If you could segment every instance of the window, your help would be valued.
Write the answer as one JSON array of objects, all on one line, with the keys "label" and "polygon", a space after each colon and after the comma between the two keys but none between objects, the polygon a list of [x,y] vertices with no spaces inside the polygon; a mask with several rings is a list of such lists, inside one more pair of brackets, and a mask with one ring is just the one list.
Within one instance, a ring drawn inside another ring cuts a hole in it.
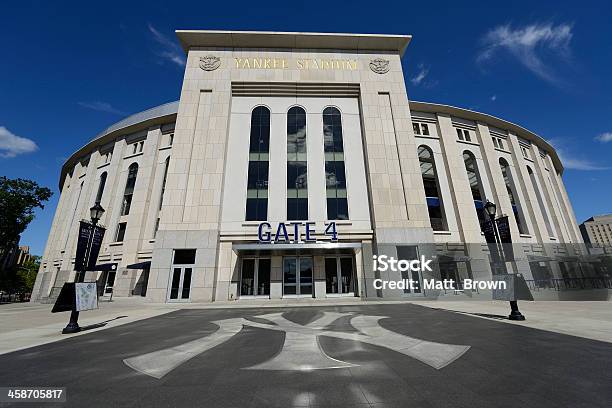
[{"label": "window", "polygon": [[174,253],[173,264],[181,264],[190,265],[195,264],[196,249],[175,249]]},{"label": "window", "polygon": [[115,236],[115,242],[123,242],[125,235],[127,224],[126,222],[122,222],[118,224]]},{"label": "window", "polygon": [[423,124],[422,122],[421,126],[422,134],[425,135],[429,135],[430,133],[429,134],[428,124]]},{"label": "window", "polygon": [[160,218],[157,218],[156,221],[154,229],[153,238],[156,238],[156,235],[159,229],[160,222]]},{"label": "window", "polygon": [[269,157],[270,119],[270,113],[269,109],[263,106],[259,106],[252,110],[251,119],[248,173],[247,180],[246,221],[262,221],[267,220]]},{"label": "window", "polygon": [[482,224],[486,220],[484,212],[484,197],[482,185],[479,174],[475,157],[471,152],[465,150],[463,157],[470,187],[473,198],[476,211],[480,224]]},{"label": "window", "polygon": [[173,145],[174,133],[170,133],[168,136],[168,146],[172,146]]},{"label": "window", "polygon": [[458,134],[458,139],[462,141],[466,141],[470,142],[471,141],[471,137],[469,131],[465,129],[462,129],[456,128],[457,136]]},{"label": "window", "polygon": [[503,141],[503,139],[498,137],[492,136],[494,146],[499,149],[503,150],[505,149]]},{"label": "window", "polygon": [[110,152],[106,152],[103,156],[104,164],[109,163],[111,161],[112,157],[112,151],[108,151]]},{"label": "window", "polygon": [[140,141],[142,142],[137,142],[132,144],[132,154],[134,154],[139,153],[143,151],[144,143],[144,141]]},{"label": "window", "polygon": [[530,148],[525,146],[521,146],[521,151],[524,158],[528,159],[530,158],[529,151]]},{"label": "window", "polygon": [[138,163],[133,163],[128,170],[128,174],[122,205],[121,212],[121,216],[128,215],[130,210],[136,179],[138,171]]},{"label": "window", "polygon": [[535,175],[532,170],[528,165],[527,168],[532,186],[534,191],[545,223],[549,237],[553,237],[554,234],[543,199],[542,195],[538,187],[537,181]]},{"label": "window", "polygon": [[287,216],[288,220],[308,220],[308,215],[307,164],[306,141],[306,114],[303,108],[299,107],[291,107],[287,114]]},{"label": "window", "polygon": [[170,157],[168,157],[165,162],[164,169],[164,175],[163,175],[161,191],[160,195],[159,210],[161,210],[163,204],[163,200],[165,191],[165,189],[167,178]]},{"label": "window", "polygon": [[103,195],[104,190],[107,177],[107,172],[103,172],[100,177],[100,180],[98,190],[96,196],[95,203],[100,203]]},{"label": "window", "polygon": [[413,128],[415,135],[430,135],[429,131],[428,124],[422,123],[413,123]]},{"label": "window", "polygon": [[520,234],[524,234],[528,233],[526,227],[524,218],[520,204],[518,201],[518,198],[509,165],[506,160],[502,158],[499,161],[502,173],[508,194],[511,202],[512,208],[519,232]]},{"label": "window", "polygon": [[418,154],[428,209],[431,226],[434,231],[442,231],[447,230],[443,207],[442,199],[439,194],[439,190],[437,177],[434,159],[432,151],[427,146],[420,146],[418,149]]},{"label": "window", "polygon": [[325,155],[326,190],[327,202],[327,218],[330,220],[345,220],[349,218],[348,213],[348,208],[346,184],[344,155],[343,152],[343,141],[341,117],[340,111],[334,107],[327,107],[323,112],[324,149]]}]

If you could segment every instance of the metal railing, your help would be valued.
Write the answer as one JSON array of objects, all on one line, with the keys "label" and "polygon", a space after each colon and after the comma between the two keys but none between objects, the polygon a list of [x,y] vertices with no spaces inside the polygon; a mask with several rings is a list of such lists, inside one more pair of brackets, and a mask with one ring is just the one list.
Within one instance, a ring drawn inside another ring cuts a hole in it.
[{"label": "metal railing", "polygon": [[0,291],[0,303],[7,303],[28,302],[30,299],[31,293],[23,292],[10,292]]},{"label": "metal railing", "polygon": [[526,280],[529,289],[537,291],[546,289],[561,290],[592,289],[612,289],[612,277],[588,277],[586,278],[555,278],[531,280]]}]

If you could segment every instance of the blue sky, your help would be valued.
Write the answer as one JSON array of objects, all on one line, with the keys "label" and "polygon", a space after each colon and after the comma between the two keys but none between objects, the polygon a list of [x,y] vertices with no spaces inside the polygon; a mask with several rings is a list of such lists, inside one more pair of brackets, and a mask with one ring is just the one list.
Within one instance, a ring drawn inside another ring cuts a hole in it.
[{"label": "blue sky", "polygon": [[302,2],[253,1],[176,1],[168,2],[67,2],[31,1],[7,2],[2,5],[3,22],[0,26],[0,175],[34,179],[57,193],[22,236],[22,244],[30,245],[34,254],[42,254],[59,195],[57,185],[62,162],[105,127],[129,114],[179,98],[184,58],[172,31],[176,29],[205,29],[393,33],[414,35],[403,62],[410,99],[449,104],[489,113],[520,124],[551,141],[563,157],[566,168],[564,179],[579,222],[595,214],[612,212],[612,82],[609,75],[612,64],[612,6],[604,2],[522,2],[433,2],[315,1]]}]

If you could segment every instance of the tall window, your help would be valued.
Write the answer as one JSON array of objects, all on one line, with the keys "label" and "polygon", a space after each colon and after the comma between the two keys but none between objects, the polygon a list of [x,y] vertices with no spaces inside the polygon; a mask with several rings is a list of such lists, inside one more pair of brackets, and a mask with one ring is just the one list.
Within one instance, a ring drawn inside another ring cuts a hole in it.
[{"label": "tall window", "polygon": [[125,235],[127,224],[126,222],[122,222],[120,223],[119,223],[116,230],[115,241],[116,242],[123,242]]},{"label": "tall window", "polygon": [[287,218],[290,220],[308,220],[308,215],[307,166],[306,140],[306,112],[300,107],[291,107],[287,114]]},{"label": "tall window", "polygon": [[133,163],[128,170],[128,175],[122,204],[121,215],[128,215],[130,210],[134,189],[135,184],[138,171],[138,163]]},{"label": "tall window", "polygon": [[105,187],[105,185],[107,177],[107,172],[103,172],[100,177],[99,187],[97,192],[96,197],[95,203],[100,203],[102,198]]},{"label": "tall window", "polygon": [[554,235],[553,229],[549,218],[546,209],[541,192],[538,187],[536,177],[531,168],[528,165],[527,168],[530,178],[531,183],[537,199],[540,210],[544,219],[547,230],[549,237],[553,237]]},{"label": "tall window", "polygon": [[161,192],[160,195],[159,210],[161,210],[163,204],[163,200],[164,196],[167,177],[169,166],[170,157],[168,157],[165,162],[164,168],[164,172],[162,182]]},{"label": "tall window", "polygon": [[248,221],[262,221],[267,219],[268,189],[269,159],[270,119],[270,112],[268,108],[262,106],[258,106],[252,111],[251,120],[249,156],[249,163],[247,185],[247,194],[246,215],[245,219]]},{"label": "tall window", "polygon": [[464,151],[463,156],[466,170],[475,207],[478,219],[481,224],[485,221],[484,206],[484,197],[482,185],[475,157],[470,151]]},{"label": "tall window", "polygon": [[324,147],[325,157],[326,188],[327,204],[327,218],[330,220],[346,220],[349,218],[348,213],[347,192],[346,188],[345,165],[343,151],[343,141],[341,117],[340,111],[334,107],[324,108],[323,115]]},{"label": "tall window", "polygon": [[511,203],[513,212],[515,217],[518,229],[520,234],[526,234],[527,231],[521,208],[520,207],[520,203],[518,203],[518,197],[516,193],[516,189],[513,181],[512,176],[508,162],[504,159],[500,157],[499,161],[502,173],[508,194],[510,198]]},{"label": "tall window", "polygon": [[427,146],[420,146],[418,149],[418,153],[422,177],[425,191],[431,226],[433,230],[438,231],[447,230],[443,207],[442,199],[439,193],[438,183],[434,159],[432,151]]}]

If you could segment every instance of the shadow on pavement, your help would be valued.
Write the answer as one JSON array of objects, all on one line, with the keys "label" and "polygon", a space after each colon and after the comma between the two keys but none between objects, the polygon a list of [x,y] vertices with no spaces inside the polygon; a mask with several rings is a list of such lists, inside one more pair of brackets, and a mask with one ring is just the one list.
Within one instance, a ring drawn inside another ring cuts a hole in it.
[{"label": "shadow on pavement", "polygon": [[109,322],[122,318],[129,317],[127,316],[118,316],[118,317],[101,322],[85,326],[81,326],[81,327],[80,331],[84,331],[98,328],[106,326]]},{"label": "shadow on pavement", "polygon": [[502,315],[491,314],[485,313],[481,313],[467,312],[455,310],[440,308],[435,308],[433,309],[438,310],[452,312],[467,315],[471,315],[488,318],[499,320],[509,320],[508,316]]}]

